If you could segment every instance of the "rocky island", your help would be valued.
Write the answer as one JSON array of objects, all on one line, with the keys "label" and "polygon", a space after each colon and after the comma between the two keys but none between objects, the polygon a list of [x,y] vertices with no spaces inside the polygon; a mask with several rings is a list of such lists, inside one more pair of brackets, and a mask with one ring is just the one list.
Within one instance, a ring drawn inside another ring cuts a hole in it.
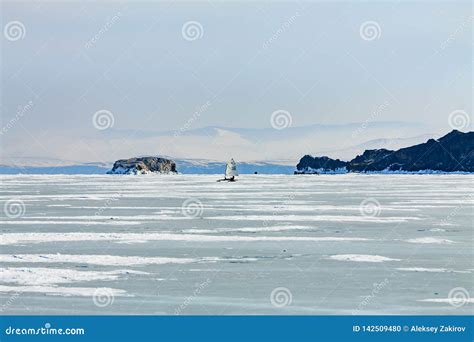
[{"label": "rocky island", "polygon": [[332,159],[328,157],[313,157],[309,155],[304,156],[296,166],[297,170],[294,174],[329,173],[364,172],[386,172],[401,173],[406,172],[415,173],[444,172],[474,172],[474,132],[469,132],[465,133],[455,130],[438,139],[430,139],[424,143],[400,149],[395,151],[386,149],[367,150],[362,154],[349,161],[342,161],[338,159]]},{"label": "rocky island", "polygon": [[134,158],[117,160],[114,164],[112,170],[108,171],[107,174],[138,174],[161,173],[176,173],[176,163],[172,160],[164,158],[158,157],[137,157],[139,158]]}]

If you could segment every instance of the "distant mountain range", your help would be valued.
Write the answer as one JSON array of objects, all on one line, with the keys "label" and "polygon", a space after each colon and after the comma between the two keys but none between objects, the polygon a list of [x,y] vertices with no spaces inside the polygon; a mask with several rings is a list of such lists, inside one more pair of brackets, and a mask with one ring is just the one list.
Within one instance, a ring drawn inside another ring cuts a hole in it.
[{"label": "distant mountain range", "polygon": [[47,135],[38,138],[41,144],[28,144],[28,155],[24,155],[24,141],[4,138],[2,142],[2,153],[0,157],[0,165],[8,166],[37,167],[68,166],[90,164],[82,170],[90,170],[91,162],[98,165],[105,164],[109,167],[117,160],[140,156],[170,156],[175,160],[200,160],[224,162],[232,158],[241,163],[267,163],[281,165],[295,165],[302,155],[309,153],[316,155],[328,155],[334,158],[349,159],[367,149],[384,148],[395,149],[423,142],[430,138],[437,137],[441,128],[425,123],[401,122],[386,122],[369,121],[341,124],[317,124],[305,126],[292,126],[281,129],[272,128],[269,121],[268,128],[240,128],[217,126],[195,128],[183,122],[183,127],[175,130],[157,131],[152,127],[148,130],[118,129],[113,127],[103,130],[92,129],[79,135],[73,132],[51,132]]},{"label": "distant mountain range", "polygon": [[[291,160],[294,164],[306,150],[318,154],[327,153],[336,158],[348,158],[367,149],[364,145],[368,143],[373,144],[373,148],[380,148],[389,143],[390,148],[398,148],[425,141],[429,138],[435,137],[437,130],[425,123],[397,122],[369,122],[362,123],[332,124],[334,125],[318,124],[295,127],[291,126],[280,130],[272,128],[233,128],[217,126],[171,131],[156,131],[108,129],[100,134],[96,139],[104,139],[114,145],[124,145],[121,152],[129,156],[146,155],[155,155],[158,148],[160,154],[170,156],[176,159],[200,159],[225,161],[232,157],[241,162],[263,161],[272,163],[276,160]],[[125,157],[108,154],[107,158],[119,159]],[[123,141],[131,141],[131,144],[123,144]],[[99,147],[94,151],[100,151]]]},{"label": "distant mountain range", "polygon": [[[112,169],[112,163],[108,164],[104,163],[87,163],[85,164],[80,164],[53,166],[6,166],[0,165],[0,174],[105,174]],[[223,174],[225,169],[226,162],[201,160],[175,160],[178,172],[182,174]],[[241,174],[252,174],[256,173],[269,174],[291,174],[296,168],[292,165],[264,162],[244,162],[238,164],[238,172]]]},{"label": "distant mountain range", "polygon": [[[3,155],[0,161],[0,173],[7,174],[103,174],[112,168],[114,161],[139,156],[159,156],[175,160],[179,173],[198,173],[219,174],[223,173],[226,161],[232,157],[237,161],[240,173],[271,173],[284,174],[293,173],[296,164],[301,156],[309,151],[314,155],[325,155],[346,160],[367,150],[384,148],[392,150],[424,142],[430,138],[438,138],[437,129],[421,123],[393,122],[365,122],[357,123],[326,125],[320,124],[301,127],[288,127],[282,130],[271,128],[252,129],[220,127],[216,126],[174,131],[153,131],[108,129],[104,131],[93,131],[90,136],[81,136],[79,143],[74,137],[67,137],[64,141],[58,136],[54,136],[54,147],[50,147],[57,158],[16,157],[20,154],[15,151],[8,153],[10,148],[16,145],[4,145]],[[46,139],[42,143],[48,150],[50,140]],[[102,162],[90,162],[91,155]]]},{"label": "distant mountain range", "polygon": [[396,150],[380,149],[374,149],[368,150],[349,161],[344,161],[337,159],[332,159],[326,156],[320,157],[313,157],[309,155],[304,156],[297,165],[297,173],[333,173],[356,172],[474,172],[474,132],[463,133],[453,129],[453,131],[438,139],[430,139],[424,143]]}]

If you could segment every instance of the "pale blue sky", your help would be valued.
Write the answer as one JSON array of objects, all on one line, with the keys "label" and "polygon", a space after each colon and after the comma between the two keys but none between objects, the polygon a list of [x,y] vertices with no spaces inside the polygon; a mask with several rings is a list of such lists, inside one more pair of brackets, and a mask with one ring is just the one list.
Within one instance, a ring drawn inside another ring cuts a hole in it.
[{"label": "pale blue sky", "polygon": [[[113,113],[115,129],[177,130],[188,122],[196,108],[210,101],[210,105],[191,123],[191,129],[212,125],[249,128],[269,128],[271,113],[281,108],[291,113],[293,127],[319,123],[334,124],[366,121],[381,104],[389,103],[375,119],[379,121],[414,121],[446,127],[449,114],[454,110],[472,111],[472,9],[470,1],[425,2],[401,1],[371,2],[220,2],[214,1],[192,2],[73,2],[3,1],[2,6],[2,29],[11,21],[21,21],[26,31],[23,39],[11,41],[2,36],[2,112],[3,126],[17,115],[18,108],[33,100],[33,105],[2,137],[4,149],[22,139],[31,144],[37,140],[44,142],[44,155],[55,137],[87,137],[98,133],[90,121],[97,110],[106,109]],[[201,38],[190,41],[183,38],[182,29],[187,21],[197,21],[202,27]],[[361,24],[373,20],[381,27],[375,40],[365,40],[360,33]]]}]

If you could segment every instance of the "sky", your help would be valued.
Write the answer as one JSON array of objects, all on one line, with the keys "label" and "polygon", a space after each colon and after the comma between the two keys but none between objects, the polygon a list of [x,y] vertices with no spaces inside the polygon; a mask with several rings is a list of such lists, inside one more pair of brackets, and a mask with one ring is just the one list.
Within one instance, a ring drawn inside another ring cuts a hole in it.
[{"label": "sky", "polygon": [[[134,154],[175,154],[181,157],[226,158],[225,154],[212,153],[216,142],[205,144],[217,135],[223,139],[230,135],[219,130],[200,140],[185,140],[184,135],[207,126],[281,131],[283,141],[292,127],[316,125],[346,125],[355,122],[366,126],[373,122],[411,122],[422,127],[416,132],[398,130],[393,138],[455,129],[472,130],[472,5],[470,1],[415,1],[261,2],[241,1],[225,2],[211,0],[186,2],[121,1],[86,2],[82,1],[2,1],[1,6],[1,137],[2,160],[25,157],[53,158],[86,161],[109,160]],[[340,138],[333,137],[334,148],[340,148],[387,136],[387,131],[381,131],[340,143]],[[247,140],[238,133],[232,132],[226,154],[238,147],[242,160]],[[252,159],[285,158],[267,146],[261,150],[254,143]],[[167,141],[173,140],[174,150],[162,147],[166,138],[143,137],[150,132],[169,131]],[[189,147],[203,147],[199,153]],[[318,146],[308,146],[313,152]],[[114,132],[123,132],[116,138]]]}]

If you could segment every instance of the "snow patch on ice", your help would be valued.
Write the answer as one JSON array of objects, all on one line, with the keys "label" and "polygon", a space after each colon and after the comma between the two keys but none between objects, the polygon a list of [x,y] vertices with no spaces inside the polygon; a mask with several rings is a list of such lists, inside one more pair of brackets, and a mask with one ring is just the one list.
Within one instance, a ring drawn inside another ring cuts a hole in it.
[{"label": "snow patch on ice", "polygon": [[184,234],[154,233],[58,233],[7,233],[5,234],[0,234],[0,245],[6,245],[30,243],[43,243],[73,241],[107,241],[123,243],[141,243],[151,241],[174,241],[197,242],[248,242],[271,241],[289,241],[312,242],[361,241],[370,241],[373,239],[356,237],[334,237],[330,236],[322,237],[312,237],[300,236],[296,237],[288,236],[238,236],[228,235],[224,236],[210,235]]},{"label": "snow patch on ice", "polygon": [[10,268],[0,268],[0,282],[7,283],[13,283],[21,285],[48,285],[66,283],[94,281],[106,281],[117,280],[121,275],[130,274],[148,274],[148,273],[136,271],[128,270],[102,271],[81,271],[70,269],[40,268],[28,268],[24,267],[18,268]]},{"label": "snow patch on ice", "polygon": [[117,226],[140,225],[140,222],[130,221],[109,220],[107,221],[59,221],[49,220],[24,220],[0,221],[0,225],[84,225],[89,226],[100,225]]},{"label": "snow patch on ice", "polygon": [[138,265],[161,264],[181,264],[190,263],[198,261],[197,259],[187,258],[152,257],[128,256],[104,255],[78,255],[56,254],[18,254],[14,255],[0,255],[0,262],[11,262],[50,263],[79,263],[109,266],[127,266]]},{"label": "snow patch on ice", "polygon": [[211,234],[215,233],[236,232],[252,233],[265,232],[274,232],[294,230],[299,230],[318,229],[310,226],[273,226],[271,227],[254,227],[232,228],[226,228],[204,229],[187,229],[182,231],[186,233],[199,234]]},{"label": "snow patch on ice", "polygon": [[[56,254],[16,254],[14,255],[0,255],[0,262],[21,263],[65,263],[88,264],[106,266],[126,266],[149,265],[153,264],[157,265],[168,264],[211,263],[222,261],[257,261],[258,258],[247,257],[237,258],[206,257],[194,258],[151,257],[129,256],[101,255],[78,255]],[[127,272],[131,274],[149,274],[144,272],[128,270],[122,272]]]},{"label": "snow patch on ice", "polygon": [[400,268],[396,268],[396,269],[401,271],[418,272],[432,272],[436,273],[438,272],[442,273],[446,272],[459,273],[472,273],[469,271],[458,271],[450,269],[442,268],[432,268],[414,267],[404,267]]},{"label": "snow patch on ice", "polygon": [[434,237],[425,237],[421,238],[415,238],[406,240],[406,242],[412,243],[425,244],[450,244],[454,243],[454,241],[447,239],[438,238]]},{"label": "snow patch on ice", "polygon": [[402,259],[398,259],[392,258],[376,255],[371,255],[349,254],[345,254],[343,255],[333,255],[328,257],[328,259],[336,260],[341,261],[367,262],[372,262],[376,263],[388,261],[399,261]]},{"label": "snow patch on ice", "polygon": [[[422,302],[426,302],[443,303],[447,303],[449,304],[453,303],[455,304],[460,301],[459,299],[459,301],[453,298],[431,298],[427,299],[422,299],[417,301]],[[461,303],[465,303],[474,304],[474,298],[463,298]]]},{"label": "snow patch on ice", "polygon": [[259,221],[316,221],[339,222],[360,222],[383,223],[398,223],[405,222],[409,220],[421,220],[417,217],[382,217],[360,216],[340,215],[342,216],[316,215],[238,215],[234,216],[224,216],[206,217],[207,219],[220,220],[240,221],[244,220]]},{"label": "snow patch on ice", "polygon": [[[91,297],[96,294],[97,288],[89,287],[72,287],[50,286],[45,286],[41,285],[35,286],[10,286],[0,285],[0,293],[7,293],[11,292],[16,293],[38,293],[61,296],[86,296]],[[107,294],[107,295],[116,297],[123,296],[129,296],[125,290],[118,289],[112,288],[101,288],[102,292]]]}]

